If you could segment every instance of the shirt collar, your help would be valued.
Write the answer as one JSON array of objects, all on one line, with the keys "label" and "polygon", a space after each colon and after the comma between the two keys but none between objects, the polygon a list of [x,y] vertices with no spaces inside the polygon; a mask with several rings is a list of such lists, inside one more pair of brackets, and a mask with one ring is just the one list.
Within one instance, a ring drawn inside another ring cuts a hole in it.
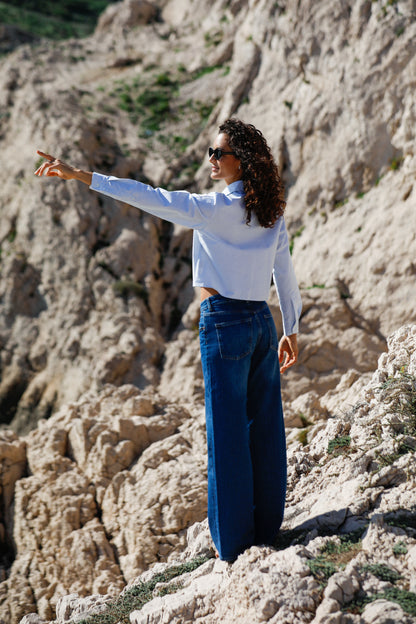
[{"label": "shirt collar", "polygon": [[228,195],[236,192],[239,193],[244,193],[244,187],[243,182],[241,179],[232,183],[225,188],[224,193]]}]

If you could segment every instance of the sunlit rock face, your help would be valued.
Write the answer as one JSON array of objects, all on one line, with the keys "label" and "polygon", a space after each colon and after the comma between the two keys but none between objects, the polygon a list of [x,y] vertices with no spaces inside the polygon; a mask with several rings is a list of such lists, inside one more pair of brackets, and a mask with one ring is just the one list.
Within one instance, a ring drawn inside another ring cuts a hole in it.
[{"label": "sunlit rock face", "polygon": [[[300,362],[282,378],[289,457],[289,489],[285,528],[305,527],[317,535],[295,547],[305,598],[294,611],[326,621],[339,594],[314,592],[304,561],[320,554],[324,526],[338,532],[371,521],[365,543],[367,561],[397,566],[405,578],[413,563],[411,533],[406,532],[408,555],[387,561],[385,551],[375,554],[376,533],[389,546],[386,512],[410,508],[411,465],[413,442],[399,436],[411,435],[391,421],[396,403],[377,389],[401,391],[390,379],[416,375],[413,364],[416,285],[414,92],[416,34],[414,2],[212,2],[175,0],[113,4],[101,16],[95,34],[86,39],[31,44],[15,37],[16,49],[2,57],[0,72],[0,133],[2,145],[0,216],[0,494],[2,501],[0,520],[0,619],[15,624],[30,611],[47,621],[71,610],[75,593],[91,605],[91,594],[118,595],[124,586],[158,562],[168,565],[187,547],[186,530],[206,517],[206,491],[203,386],[198,347],[198,293],[193,292],[190,260],[193,233],[101,196],[78,183],[34,178],[37,147],[84,168],[172,188],[201,192],[223,189],[210,180],[206,149],[213,143],[219,123],[232,114],[261,128],[271,145],[287,189],[286,220],[304,305],[300,337]],[[264,584],[257,597],[247,603],[246,621],[284,621],[292,601],[269,604]],[[214,588],[207,613],[213,620],[234,621]],[[347,568],[350,580],[346,596],[377,582]],[[327,453],[330,441],[349,438],[351,452]],[[208,583],[227,594],[221,563]],[[271,288],[269,301],[279,332],[281,323],[277,297]],[[378,617],[377,605],[367,605],[369,623]],[[254,583],[247,578],[240,583],[241,595]],[[279,567],[288,554],[272,554]],[[252,563],[254,576],[268,563]],[[298,583],[291,578],[288,589],[294,597]],[[257,562],[271,554],[247,554]]]}]

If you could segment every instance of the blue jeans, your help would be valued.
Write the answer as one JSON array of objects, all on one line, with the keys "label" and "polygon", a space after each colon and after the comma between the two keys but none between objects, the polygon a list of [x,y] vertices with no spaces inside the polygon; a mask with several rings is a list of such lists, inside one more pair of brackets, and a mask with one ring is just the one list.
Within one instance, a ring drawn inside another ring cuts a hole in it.
[{"label": "blue jeans", "polygon": [[208,516],[211,535],[221,559],[232,560],[248,547],[255,544],[272,544],[276,537],[283,518],[286,489],[286,445],[280,387],[280,374],[278,356],[278,342],[273,319],[266,302],[241,301],[214,295],[201,302],[200,331],[200,346],[205,388],[205,402],[208,456]]}]

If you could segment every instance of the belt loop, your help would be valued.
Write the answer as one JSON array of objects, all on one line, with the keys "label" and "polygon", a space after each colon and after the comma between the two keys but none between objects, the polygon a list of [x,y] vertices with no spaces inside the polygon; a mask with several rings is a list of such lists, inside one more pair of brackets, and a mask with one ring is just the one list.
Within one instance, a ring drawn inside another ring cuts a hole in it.
[{"label": "belt loop", "polygon": [[210,299],[211,299],[211,295],[210,297],[207,297],[207,304],[210,312],[214,311],[212,309],[212,305]]}]

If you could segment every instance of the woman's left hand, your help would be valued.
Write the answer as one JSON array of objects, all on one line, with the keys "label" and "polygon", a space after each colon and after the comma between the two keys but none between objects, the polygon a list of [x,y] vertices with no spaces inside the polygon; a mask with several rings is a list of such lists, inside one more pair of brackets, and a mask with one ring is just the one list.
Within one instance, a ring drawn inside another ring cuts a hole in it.
[{"label": "woman's left hand", "polygon": [[298,358],[298,353],[297,334],[293,334],[291,335],[282,337],[279,343],[278,353],[279,361],[281,365],[280,372],[283,373],[297,362]]}]

